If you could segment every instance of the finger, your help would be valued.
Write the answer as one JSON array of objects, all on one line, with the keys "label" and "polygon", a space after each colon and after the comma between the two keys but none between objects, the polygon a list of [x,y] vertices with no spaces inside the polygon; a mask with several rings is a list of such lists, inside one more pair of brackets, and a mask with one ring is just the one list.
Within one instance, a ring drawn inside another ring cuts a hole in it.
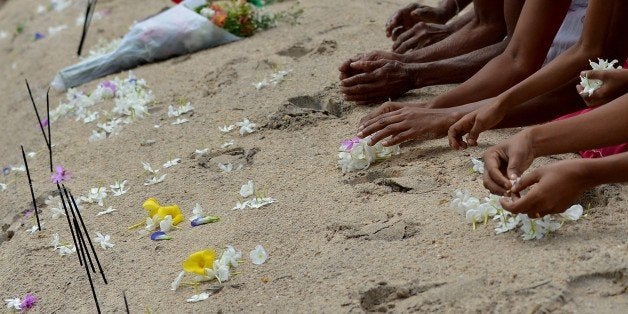
[{"label": "finger", "polygon": [[449,143],[452,148],[457,150],[461,148],[466,148],[468,144],[463,141],[463,135],[466,134],[467,130],[470,129],[472,124],[474,120],[474,116],[472,112],[471,114],[466,115],[451,126],[448,130],[448,135]]},{"label": "finger", "polygon": [[582,92],[584,91],[584,87],[582,85],[578,84],[577,86],[576,84],[576,89],[579,95],[581,95],[581,97],[585,98],[586,96],[587,95],[583,95]]},{"label": "finger", "polygon": [[[542,202],[543,198],[542,192],[540,192],[540,189],[534,189],[524,196],[520,198],[513,198],[508,201],[508,198],[499,200],[503,208],[508,211],[512,213],[527,213],[529,216],[535,213],[543,212],[544,206]],[[531,216],[531,218],[537,218],[532,216]]]},{"label": "finger", "polygon": [[377,72],[370,72],[360,73],[353,76],[342,81],[341,82],[341,86],[342,88],[349,87],[356,85],[370,83],[376,81],[381,81],[380,77],[380,73],[381,71]]},{"label": "finger", "polygon": [[393,50],[396,53],[405,53],[419,47],[418,45],[419,39],[415,36],[413,36],[406,40],[401,43],[397,48]]},{"label": "finger", "polygon": [[521,177],[519,181],[511,188],[511,192],[515,193],[519,193],[524,190],[533,185],[539,182],[541,178],[541,173],[539,170],[535,170]]},{"label": "finger", "polygon": [[399,11],[389,18],[389,19],[386,26],[386,36],[391,38],[393,30],[398,26],[400,16]]},{"label": "finger", "polygon": [[499,153],[496,148],[490,148],[483,156],[485,170],[484,172],[489,176],[491,181],[507,189],[511,189],[511,184],[502,171],[503,157]]},{"label": "finger", "polygon": [[400,103],[386,102],[388,103],[385,103],[369,114],[363,117],[360,121],[359,129],[361,130],[362,129],[368,125],[373,121],[379,116],[399,109],[402,107],[398,104]]},{"label": "finger", "polygon": [[382,142],[382,145],[386,147],[391,146],[397,145],[410,140],[414,139],[414,133],[412,129],[409,129],[402,132],[392,136],[391,138],[387,139]]},{"label": "finger", "polygon": [[396,112],[390,112],[380,116],[380,118],[367,125],[362,129],[361,129],[357,135],[358,137],[363,138],[373,134],[389,126],[389,125],[397,123],[403,120],[403,115],[401,115]]},{"label": "finger", "polygon": [[410,30],[401,34],[394,42],[392,51],[393,50],[395,53],[396,51],[399,46],[409,39],[413,37],[415,32],[416,26]]},{"label": "finger", "polygon": [[487,129],[484,125],[483,121],[479,119],[476,117],[474,122],[467,136],[467,143],[472,146],[477,146],[477,140],[481,132],[485,131]]},{"label": "finger", "polygon": [[605,76],[606,72],[605,70],[586,70],[588,71],[583,71],[581,72],[581,76],[584,76],[590,79],[598,79],[603,80]]},{"label": "finger", "polygon": [[356,70],[360,70],[364,72],[371,72],[385,65],[391,61],[383,59],[379,59],[381,60],[371,61],[363,61],[365,60],[356,61],[350,64],[351,69]]},{"label": "finger", "polygon": [[369,99],[371,100],[361,101],[355,101],[355,104],[359,106],[373,105],[378,103],[382,103],[388,99]]},{"label": "finger", "polygon": [[485,188],[489,190],[492,194],[499,195],[505,195],[508,189],[504,188],[504,185],[497,182],[492,178],[490,173],[488,172],[486,168],[483,174],[483,184]]},{"label": "finger", "polygon": [[380,141],[381,140],[386,138],[390,136],[393,136],[402,132],[408,129],[404,127],[402,123],[396,123],[394,124],[390,124],[381,129],[372,135],[371,140],[369,144],[370,146],[374,145]]},{"label": "finger", "polygon": [[[522,159],[520,153],[515,152],[510,155],[508,162],[506,173],[511,180],[514,180],[520,177],[526,169],[524,169],[523,161],[520,159]],[[524,154],[526,153],[525,151]]]}]

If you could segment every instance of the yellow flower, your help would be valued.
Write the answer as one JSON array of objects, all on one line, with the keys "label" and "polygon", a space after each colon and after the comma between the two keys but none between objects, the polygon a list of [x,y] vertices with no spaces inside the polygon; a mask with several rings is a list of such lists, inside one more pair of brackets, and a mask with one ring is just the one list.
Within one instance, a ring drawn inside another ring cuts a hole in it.
[{"label": "yellow flower", "polygon": [[164,206],[160,205],[155,198],[150,198],[145,201],[142,205],[144,209],[148,211],[148,217],[152,219],[155,215],[160,219],[158,220],[163,220],[166,216],[170,215],[173,219],[173,225],[176,225],[183,221],[184,217],[178,205],[174,205]]},{"label": "yellow flower", "polygon": [[186,261],[182,264],[184,271],[197,274],[203,276],[206,274],[205,271],[206,268],[212,269],[214,260],[216,259],[216,252],[211,249],[200,251],[194,253],[190,255]]}]

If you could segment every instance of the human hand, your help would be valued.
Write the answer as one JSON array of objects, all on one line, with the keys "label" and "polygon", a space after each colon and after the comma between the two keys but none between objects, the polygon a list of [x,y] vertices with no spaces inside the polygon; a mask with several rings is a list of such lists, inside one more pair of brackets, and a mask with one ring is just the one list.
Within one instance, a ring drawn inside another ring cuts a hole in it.
[{"label": "human hand", "polygon": [[589,107],[596,107],[607,103],[619,97],[628,91],[628,69],[613,69],[611,70],[590,70],[581,72],[581,76],[586,77],[590,80],[600,80],[603,82],[602,86],[595,90],[590,95],[587,93],[583,94],[584,87],[579,84],[576,87],[577,91]]},{"label": "human hand", "polygon": [[362,72],[346,79],[341,80],[341,90],[345,95],[345,99],[349,101],[355,101],[359,104],[366,104],[397,97],[414,88],[414,65],[392,60],[381,59],[376,61],[356,61],[350,65],[352,70]]},{"label": "human hand", "polygon": [[387,37],[392,37],[393,40],[396,40],[398,36],[408,30],[419,22],[434,23],[443,24],[447,22],[447,15],[444,9],[414,3],[408,5],[394,13],[388,20],[386,24],[386,33]]},{"label": "human hand", "polygon": [[367,53],[361,53],[347,60],[340,65],[338,69],[340,72],[340,81],[358,74],[363,72],[357,68],[351,67],[352,64],[359,61],[376,61],[385,59],[390,60],[402,61],[407,60],[402,55],[391,52],[385,51],[374,51]]},{"label": "human hand", "polygon": [[392,47],[392,51],[396,53],[405,53],[409,51],[431,45],[444,39],[452,33],[449,26],[441,24],[418,22],[408,30],[399,35],[396,39]]},{"label": "human hand", "polygon": [[556,214],[561,213],[568,209],[583,192],[593,187],[586,173],[586,167],[581,159],[573,159],[559,162],[539,168],[523,176],[513,187],[511,191],[516,195],[527,188],[530,188],[529,192],[520,198],[516,197],[511,199],[507,198],[502,198],[500,202],[503,208],[508,211],[514,213],[525,213],[532,217],[541,217],[548,214]]},{"label": "human hand", "polygon": [[433,109],[423,108],[422,104],[391,102],[387,102],[381,106],[374,112],[362,118],[357,136],[363,138],[367,136],[372,135],[370,146],[373,145],[381,140],[390,136],[392,137],[382,142],[382,146],[390,146],[411,140],[422,140],[433,139],[445,136],[449,126],[455,122],[461,115],[452,109]]},{"label": "human hand", "polygon": [[[505,108],[498,102],[492,102],[492,103],[484,106],[468,114],[463,117],[450,127],[448,131],[449,143],[452,148],[456,150],[463,148],[467,148],[467,145],[472,146],[476,146],[479,135],[482,132],[492,128],[502,121],[506,114],[506,110],[502,109]],[[463,136],[468,133],[465,143]]]},{"label": "human hand", "polygon": [[483,179],[484,186],[495,195],[503,195],[512,188],[511,180],[515,180],[521,176],[529,167],[536,156],[533,147],[533,142],[530,135],[531,129],[527,129],[518,133],[507,140],[486,150],[483,156],[485,168]]}]

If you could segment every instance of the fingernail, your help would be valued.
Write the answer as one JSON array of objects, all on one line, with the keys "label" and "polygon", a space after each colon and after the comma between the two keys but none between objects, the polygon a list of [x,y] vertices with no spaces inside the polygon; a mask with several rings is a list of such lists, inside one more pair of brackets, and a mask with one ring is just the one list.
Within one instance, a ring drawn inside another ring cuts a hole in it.
[{"label": "fingernail", "polygon": [[511,180],[514,180],[518,177],[514,174],[513,174],[509,175],[509,176]]}]

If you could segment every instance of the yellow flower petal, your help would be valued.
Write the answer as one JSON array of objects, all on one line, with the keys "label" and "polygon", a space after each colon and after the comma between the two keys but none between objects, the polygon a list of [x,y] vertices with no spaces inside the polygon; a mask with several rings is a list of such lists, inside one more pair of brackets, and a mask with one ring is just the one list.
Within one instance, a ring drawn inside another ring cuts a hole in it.
[{"label": "yellow flower petal", "polygon": [[209,249],[207,250],[199,251],[194,253],[190,255],[186,261],[182,264],[184,271],[197,274],[202,276],[205,275],[205,268],[212,268],[214,260],[216,259],[216,251]]},{"label": "yellow flower petal", "polygon": [[155,198],[150,198],[144,202],[142,206],[143,206],[143,208],[149,212],[148,216],[152,218],[155,214],[156,215],[158,210],[161,206],[157,201]]},{"label": "yellow flower petal", "polygon": [[176,225],[181,222],[184,218],[179,206],[175,205],[172,205],[168,206],[164,206],[159,208],[157,212],[157,216],[158,216],[160,220],[165,218],[165,217],[169,215],[172,217],[173,221],[173,225]]}]

